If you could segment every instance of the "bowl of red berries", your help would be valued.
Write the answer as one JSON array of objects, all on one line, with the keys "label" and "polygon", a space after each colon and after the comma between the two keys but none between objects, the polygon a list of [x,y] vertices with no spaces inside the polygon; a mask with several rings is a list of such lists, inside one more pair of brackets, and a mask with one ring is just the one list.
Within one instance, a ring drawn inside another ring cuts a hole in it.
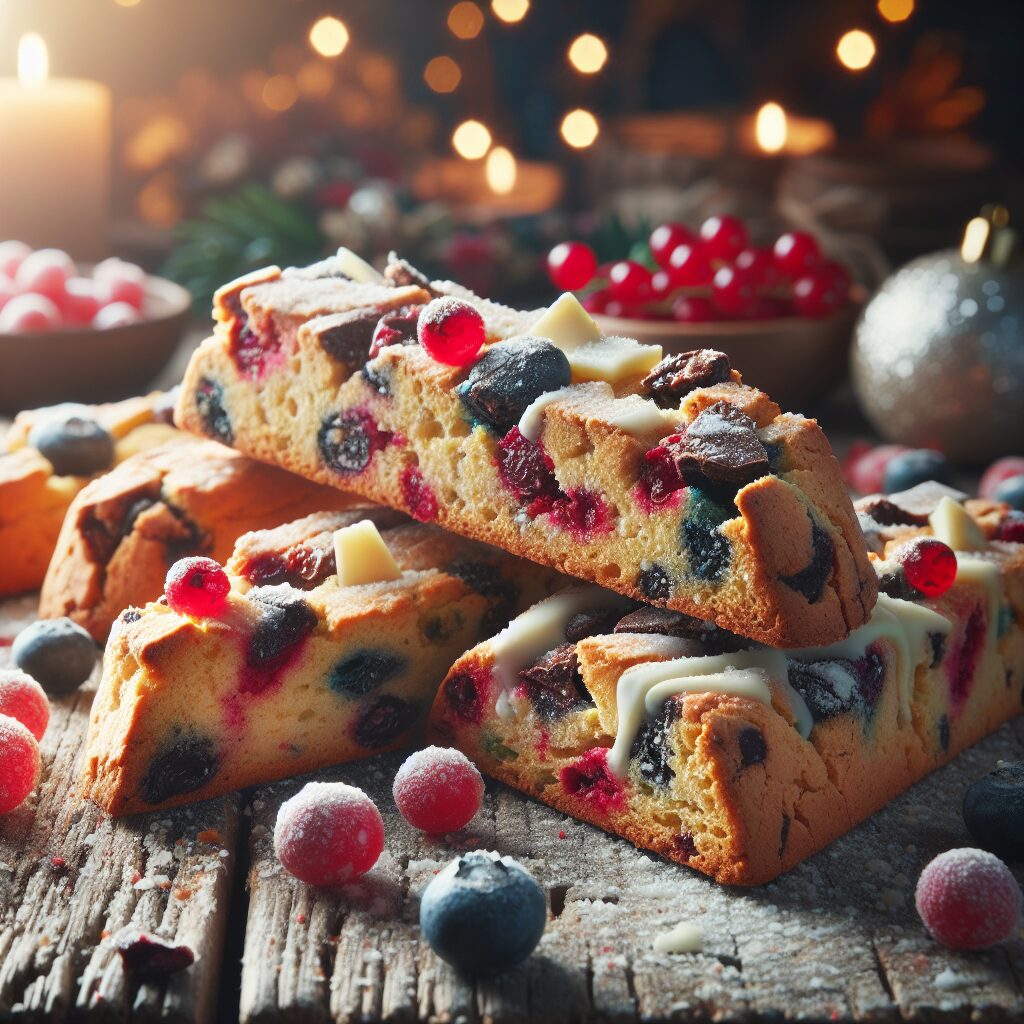
[{"label": "bowl of red berries", "polygon": [[77,264],[59,249],[32,250],[21,242],[0,241],[0,410],[9,412],[64,400],[95,401],[124,397],[145,389],[168,361],[181,338],[191,302],[188,292],[173,282],[147,275],[136,265],[113,257],[95,265]]},{"label": "bowl of red berries", "polygon": [[767,246],[752,245],[745,223],[733,216],[722,215],[709,217],[696,231],[674,221],[656,226],[646,243],[633,246],[630,257],[600,264],[594,251],[584,242],[568,241],[555,246],[548,255],[548,275],[557,289],[576,292],[607,335],[625,335],[649,344],[661,344],[666,354],[708,347],[724,351],[742,372],[745,382],[763,390],[787,407],[811,404],[824,397],[845,375],[853,326],[866,297],[866,291],[854,283],[844,265],[825,257],[815,237],[801,231],[786,231]]}]

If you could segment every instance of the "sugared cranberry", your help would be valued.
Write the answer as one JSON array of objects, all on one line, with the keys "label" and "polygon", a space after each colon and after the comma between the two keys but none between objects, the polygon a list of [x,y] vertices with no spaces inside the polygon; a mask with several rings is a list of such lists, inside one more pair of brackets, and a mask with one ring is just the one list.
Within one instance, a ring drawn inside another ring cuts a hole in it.
[{"label": "sugared cranberry", "polygon": [[1003,542],[1024,543],[1024,512],[1017,510],[1009,510],[1000,522],[995,539]]},{"label": "sugared cranberry", "polygon": [[666,222],[655,228],[649,237],[649,245],[651,253],[656,263],[664,269],[668,269],[670,256],[679,245],[692,243],[693,236],[689,229],[683,225],[675,222]]},{"label": "sugared cranberry", "polygon": [[721,312],[734,317],[748,317],[754,310],[757,300],[753,278],[747,271],[731,265],[724,265],[715,272],[712,284],[712,295],[714,304]]},{"label": "sugared cranberry", "polygon": [[20,805],[30,794],[36,783],[40,767],[40,756],[37,742],[31,731],[19,721],[6,715],[0,715],[0,814],[6,814]]},{"label": "sugared cranberry", "polygon": [[793,279],[800,276],[821,262],[821,254],[816,240],[808,233],[797,231],[781,234],[773,245],[773,257],[775,265],[782,276]]},{"label": "sugared cranberry", "polygon": [[600,813],[604,815],[623,806],[625,797],[623,785],[612,773],[607,763],[608,749],[597,746],[588,751],[574,762],[563,767],[559,773],[560,784],[567,793],[594,807]]},{"label": "sugared cranberry", "polygon": [[393,795],[399,811],[412,826],[430,834],[438,835],[459,830],[469,823],[481,807],[484,791],[483,778],[474,764],[460,750],[432,746],[411,755],[398,770],[393,785]]},{"label": "sugared cranberry", "polygon": [[672,304],[672,316],[675,321],[686,323],[695,323],[710,322],[720,319],[720,313],[714,304],[708,299],[698,296],[679,296]]},{"label": "sugared cranberry", "polygon": [[553,472],[554,464],[540,442],[532,442],[523,436],[517,427],[513,427],[497,445],[496,458],[500,477],[505,486],[517,496],[526,507],[532,516],[548,510],[561,493]]},{"label": "sugared cranberry", "polygon": [[420,344],[436,361],[453,366],[465,366],[472,363],[487,337],[482,315],[466,301],[449,296],[444,296],[432,300],[421,312],[417,327]]},{"label": "sugared cranberry", "polygon": [[370,870],[383,852],[385,835],[383,821],[375,803],[361,790],[342,783],[312,783],[306,784],[300,792],[282,804],[277,817],[274,833],[274,849],[284,868],[291,874],[310,885],[325,886],[344,884]]},{"label": "sugared cranberry", "polygon": [[955,581],[957,573],[957,558],[952,549],[940,540],[930,537],[920,537],[909,541],[899,547],[893,556],[902,566],[907,582],[926,597],[936,598],[947,592]]},{"label": "sugared cranberry", "polygon": [[714,260],[732,260],[748,245],[749,239],[745,225],[739,218],[729,215],[717,215],[705,220],[700,229],[700,235],[708,255]]},{"label": "sugared cranberry", "polygon": [[674,284],[680,287],[696,287],[709,284],[713,273],[709,257],[703,246],[697,243],[682,243],[672,251],[666,268]]},{"label": "sugared cranberry", "polygon": [[846,303],[849,295],[850,281],[845,269],[835,263],[827,263],[809,270],[798,278],[793,287],[793,308],[798,315],[810,318],[822,318],[828,316],[842,308]]},{"label": "sugared cranberry", "polygon": [[138,265],[113,257],[103,261],[94,268],[93,276],[104,303],[123,302],[137,310],[141,310],[145,299],[146,274]]},{"label": "sugared cranberry", "polygon": [[67,279],[64,295],[61,302],[61,312],[67,322],[77,324],[87,324],[92,322],[100,308],[100,302],[94,281],[88,278],[75,277]]},{"label": "sugared cranberry", "polygon": [[967,848],[946,851],[932,860],[923,870],[916,886],[915,901],[918,912],[927,929],[936,940],[950,948],[968,950],[984,949],[1012,938],[1020,925],[1022,897],[1020,887],[1008,867],[993,854],[982,850]]},{"label": "sugared cranberry", "polygon": [[400,478],[400,482],[403,498],[410,515],[415,519],[421,522],[429,522],[436,519],[438,511],[438,503],[433,490],[427,482],[418,466],[410,465],[403,470]]},{"label": "sugared cranberry", "polygon": [[594,278],[597,268],[597,259],[592,249],[584,243],[576,241],[567,241],[558,244],[550,250],[547,260],[548,275],[553,285],[562,291],[574,291],[584,287]]},{"label": "sugared cranberry", "polygon": [[988,467],[981,478],[978,491],[979,497],[990,500],[994,499],[996,489],[1006,480],[1018,476],[1024,475],[1024,457],[1016,456],[1008,456],[997,460]]},{"label": "sugared cranberry", "polygon": [[181,559],[169,569],[165,582],[164,593],[172,610],[178,613],[198,618],[215,617],[223,611],[230,585],[227,574],[221,565],[212,559],[198,556]]},{"label": "sugared cranberry", "polygon": [[644,266],[632,260],[626,259],[613,264],[609,272],[609,288],[614,298],[628,305],[639,303],[649,295],[651,274]]},{"label": "sugared cranberry", "polygon": [[50,706],[45,692],[38,682],[26,673],[16,669],[0,669],[0,716],[7,716],[13,718],[28,728],[37,741],[42,739],[50,717]]}]

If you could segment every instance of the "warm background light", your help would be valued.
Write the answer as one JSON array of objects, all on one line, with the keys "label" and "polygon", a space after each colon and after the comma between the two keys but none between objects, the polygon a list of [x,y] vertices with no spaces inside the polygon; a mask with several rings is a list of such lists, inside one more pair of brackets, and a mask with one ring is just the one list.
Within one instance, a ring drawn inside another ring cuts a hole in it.
[{"label": "warm background light", "polygon": [[581,73],[592,74],[600,71],[607,61],[608,53],[605,43],[598,37],[588,32],[577,37],[570,46],[568,52],[568,58],[573,67]]},{"label": "warm background light", "polygon": [[45,83],[48,76],[49,66],[48,51],[44,40],[36,33],[26,33],[19,41],[17,60],[18,76],[20,83],[27,88],[37,88]]},{"label": "warm background light", "polygon": [[521,21],[529,10],[530,5],[529,0],[492,0],[491,7],[496,17],[507,23],[515,23]]},{"label": "warm background light", "polygon": [[458,86],[461,80],[462,74],[458,64],[451,58],[447,56],[438,56],[429,61],[424,71],[424,82],[435,92],[444,94],[453,92]]},{"label": "warm background light", "polygon": [[599,127],[596,117],[590,112],[583,109],[576,109],[566,114],[561,124],[561,134],[566,143],[575,148],[586,148],[593,144],[599,133]]},{"label": "warm background light", "polygon": [[484,16],[477,4],[467,0],[463,0],[452,7],[448,14],[447,23],[449,29],[457,38],[467,40],[476,38],[482,29],[484,22]]},{"label": "warm background light", "polygon": [[510,193],[515,186],[517,175],[517,163],[514,156],[506,147],[497,146],[489,153],[486,161],[485,170],[486,179],[489,186],[495,193],[504,195]]},{"label": "warm background light", "polygon": [[875,55],[876,49],[874,40],[868,33],[858,29],[849,31],[840,38],[836,47],[837,56],[841,63],[850,70],[862,70],[870,65]]},{"label": "warm background light", "polygon": [[261,95],[264,103],[271,111],[282,112],[291,108],[298,99],[298,88],[294,80],[290,75],[278,74],[268,78],[263,86]]},{"label": "warm background light", "polygon": [[878,0],[877,7],[879,14],[886,20],[893,23],[902,22],[909,18],[915,8],[914,0]]},{"label": "warm background light", "polygon": [[115,0],[115,3],[120,6],[127,8],[137,6],[140,2],[140,0]]},{"label": "warm background light", "polygon": [[480,121],[468,120],[460,124],[455,130],[452,136],[452,143],[456,152],[465,159],[474,160],[482,158],[487,152],[491,145],[491,133]]},{"label": "warm background light", "polygon": [[336,57],[343,52],[349,41],[349,33],[343,22],[333,16],[325,16],[316,21],[310,29],[309,38],[310,43],[317,52],[326,57]]},{"label": "warm background light", "polygon": [[755,133],[758,146],[767,153],[776,153],[782,150],[785,145],[788,131],[787,118],[785,111],[778,103],[768,102],[759,109],[756,116]]}]

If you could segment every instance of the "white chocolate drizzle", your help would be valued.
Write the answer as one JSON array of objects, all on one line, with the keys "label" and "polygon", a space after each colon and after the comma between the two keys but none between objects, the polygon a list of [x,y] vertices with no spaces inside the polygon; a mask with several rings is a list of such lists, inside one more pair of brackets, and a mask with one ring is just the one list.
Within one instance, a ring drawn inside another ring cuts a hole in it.
[{"label": "white chocolate drizzle", "polygon": [[543,393],[528,406],[521,416],[518,426],[520,432],[528,441],[535,442],[541,437],[545,410],[547,406],[554,402],[571,397],[573,393],[573,387],[567,387]]},{"label": "white chocolate drizzle", "polygon": [[685,921],[677,924],[671,929],[656,936],[653,943],[653,948],[656,953],[665,954],[698,953],[703,951],[703,933],[697,925]]},{"label": "white chocolate drizzle", "polygon": [[998,642],[998,623],[1000,609],[1003,603],[1001,576],[998,564],[957,551],[957,582],[963,582],[980,586],[985,590],[988,598],[986,646],[988,650],[994,649]]}]

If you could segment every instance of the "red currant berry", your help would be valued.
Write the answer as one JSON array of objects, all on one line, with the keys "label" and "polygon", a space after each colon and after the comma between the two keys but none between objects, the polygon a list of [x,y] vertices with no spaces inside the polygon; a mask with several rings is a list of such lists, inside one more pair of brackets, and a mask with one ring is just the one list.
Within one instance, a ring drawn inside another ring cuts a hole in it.
[{"label": "red currant berry", "polygon": [[778,287],[781,283],[781,277],[774,263],[771,251],[763,248],[748,246],[737,255],[734,261],[735,266],[747,272],[751,277],[757,287],[770,289]]},{"label": "red currant berry", "polygon": [[708,284],[711,280],[713,271],[707,253],[702,245],[685,243],[676,247],[670,255],[667,270],[673,283],[679,287],[698,287]]},{"label": "red currant berry", "polygon": [[684,225],[673,222],[667,222],[656,227],[650,236],[649,245],[653,257],[656,263],[664,269],[668,269],[671,254],[680,244],[693,244],[693,235]]},{"label": "red currant berry", "polygon": [[823,318],[835,313],[847,302],[849,290],[849,279],[843,270],[836,264],[825,264],[799,277],[793,287],[793,308],[798,315],[809,318]]},{"label": "red currant berry", "polygon": [[200,618],[217,616],[225,607],[230,585],[227,574],[221,565],[212,559],[205,557],[188,557],[178,561],[169,569],[165,582],[164,593],[172,610],[179,614]]},{"label": "red currant berry", "polygon": [[606,312],[608,305],[611,300],[611,293],[606,287],[595,291],[584,297],[581,303],[588,312],[601,314]]},{"label": "red currant berry", "polygon": [[936,940],[949,948],[969,950],[984,949],[1011,938],[1019,928],[1022,899],[1020,887],[1008,867],[994,854],[978,849],[965,848],[946,851],[933,859],[923,870],[917,884],[915,896],[916,908],[927,929]]},{"label": "red currant berry", "polygon": [[568,241],[557,244],[549,253],[547,263],[549,277],[555,287],[564,291],[575,291],[587,285],[595,275],[597,268],[596,256],[589,246],[581,242]]},{"label": "red currant berry", "polygon": [[465,301],[449,296],[433,299],[420,314],[417,327],[419,343],[436,361],[453,366],[465,366],[471,364],[487,338],[482,315]]},{"label": "red currant berry", "polygon": [[30,730],[18,720],[5,715],[0,715],[0,814],[6,814],[18,807],[30,794],[36,783],[40,768],[40,756],[37,742]]},{"label": "red currant berry", "polygon": [[685,323],[698,323],[714,321],[720,319],[720,315],[714,304],[708,299],[697,296],[680,296],[672,304],[672,315],[674,320]]},{"label": "red currant berry", "polygon": [[344,884],[367,872],[377,862],[384,847],[384,824],[376,805],[361,789],[341,783],[323,783],[311,782],[280,806],[274,832],[274,848],[281,863],[288,872],[310,885],[325,886]]},{"label": "red currant berry", "polygon": [[768,296],[758,296],[751,314],[752,319],[761,320],[768,320],[782,318],[792,314],[792,305],[783,300]]},{"label": "red currant berry", "polygon": [[749,239],[745,225],[739,218],[729,215],[710,216],[701,226],[700,235],[710,259],[731,261],[748,245]]},{"label": "red currant berry", "polygon": [[632,260],[621,260],[611,266],[609,273],[609,288],[614,298],[621,302],[628,304],[640,302],[650,294],[651,282],[651,273],[640,264]]},{"label": "red currant berry", "polygon": [[1018,476],[1024,475],[1024,457],[1016,456],[1009,456],[998,459],[989,466],[981,477],[978,494],[982,498],[993,500],[996,489],[1006,480]]},{"label": "red currant berry", "polygon": [[664,270],[655,271],[651,276],[650,285],[650,295],[653,301],[662,301],[667,298],[673,287],[672,281],[668,272]]},{"label": "red currant berry", "polygon": [[0,670],[0,716],[7,716],[15,719],[28,728],[37,741],[42,739],[50,717],[50,706],[45,692],[37,681],[27,674],[17,669]]},{"label": "red currant berry", "polygon": [[995,539],[1003,542],[1024,543],[1024,512],[1016,510],[1009,510],[1000,522]]},{"label": "red currant berry", "polygon": [[893,555],[903,569],[907,582],[926,597],[936,598],[947,592],[955,581],[957,573],[957,558],[952,549],[942,541],[931,537],[920,537],[909,541],[899,547]]},{"label": "red currant berry", "polygon": [[821,263],[821,254],[816,240],[808,233],[797,231],[783,233],[774,243],[773,252],[774,263],[780,274],[787,278],[796,278]]},{"label": "red currant berry", "polygon": [[732,317],[743,318],[751,315],[756,307],[757,298],[752,280],[747,272],[727,264],[716,270],[712,284],[712,295],[715,306],[722,312]]},{"label": "red currant berry", "polygon": [[479,770],[461,751],[432,746],[411,755],[400,767],[393,783],[393,795],[399,811],[412,826],[430,834],[437,835],[460,830],[475,816],[481,805],[484,792],[484,782]]}]

